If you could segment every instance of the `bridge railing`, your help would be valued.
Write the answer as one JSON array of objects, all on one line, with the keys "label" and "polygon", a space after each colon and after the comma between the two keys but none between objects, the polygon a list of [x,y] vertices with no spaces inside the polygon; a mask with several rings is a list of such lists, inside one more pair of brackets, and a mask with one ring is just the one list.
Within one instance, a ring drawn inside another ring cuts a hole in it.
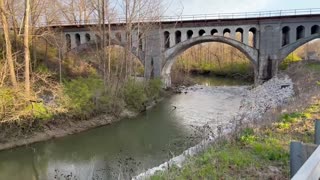
[{"label": "bridge railing", "polygon": [[226,13],[206,14],[191,15],[173,16],[163,16],[160,21],[170,21],[177,20],[181,21],[190,20],[200,20],[229,19],[235,19],[256,18],[275,17],[290,16],[305,15],[309,15],[320,14],[320,8],[313,8],[309,9],[301,9],[281,10],[269,11],[249,12],[230,13]]},{"label": "bridge railing", "polygon": [[320,179],[320,146],[318,146],[318,148],[314,151],[310,157],[299,170],[292,178],[292,180],[310,179],[312,179],[316,180]]},{"label": "bridge railing", "polygon": [[[164,16],[149,18],[142,18],[132,21],[133,23],[142,22],[161,22],[184,21],[207,20],[235,19],[260,18],[275,17],[295,16],[300,15],[313,15],[320,14],[320,8],[313,8],[309,9],[300,9],[282,10],[268,11],[250,12],[228,13],[203,14],[192,15],[172,16]],[[79,25],[94,25],[99,24],[99,19],[90,19],[85,21],[75,21],[73,22],[61,21],[48,24],[49,23],[43,23],[39,26],[56,26]],[[122,17],[117,18],[110,19],[110,24],[115,24],[126,23],[126,18]],[[108,24],[107,20],[104,24]]]}]

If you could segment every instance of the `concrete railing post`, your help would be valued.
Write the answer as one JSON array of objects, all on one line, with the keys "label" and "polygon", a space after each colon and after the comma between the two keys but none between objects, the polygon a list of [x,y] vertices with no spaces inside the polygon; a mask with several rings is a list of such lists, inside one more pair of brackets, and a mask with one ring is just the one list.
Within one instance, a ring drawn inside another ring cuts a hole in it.
[{"label": "concrete railing post", "polygon": [[315,143],[316,145],[320,145],[320,120],[316,120],[315,123]]}]

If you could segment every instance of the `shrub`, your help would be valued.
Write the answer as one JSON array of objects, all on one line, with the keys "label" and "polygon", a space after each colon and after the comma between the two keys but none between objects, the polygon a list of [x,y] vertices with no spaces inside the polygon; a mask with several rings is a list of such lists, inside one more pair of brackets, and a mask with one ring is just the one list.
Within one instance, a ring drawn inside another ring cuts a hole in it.
[{"label": "shrub", "polygon": [[276,123],[277,128],[280,129],[286,130],[290,128],[292,124],[297,122],[298,121],[302,118],[306,118],[308,115],[309,114],[305,114],[305,115],[301,113],[294,113],[290,114],[284,114],[282,117],[280,122],[278,123]]},{"label": "shrub", "polygon": [[148,98],[152,99],[157,98],[159,98],[162,90],[163,85],[161,79],[157,78],[158,79],[152,79],[148,82],[148,86],[146,90],[147,92]]},{"label": "shrub", "polygon": [[291,54],[287,57],[286,58],[280,65],[280,69],[285,70],[283,69],[287,69],[290,64],[299,62],[303,59],[296,54],[297,53],[293,53]]},{"label": "shrub", "polygon": [[254,152],[261,157],[267,160],[274,161],[281,161],[285,163],[289,156],[288,152],[283,148],[279,142],[271,139],[266,139],[265,142],[256,142],[252,145],[253,147]]},{"label": "shrub", "polygon": [[122,93],[124,98],[124,100],[128,107],[133,110],[140,111],[144,109],[145,105],[144,105],[147,100],[147,96],[145,92],[145,88],[143,83],[137,82],[133,80],[128,80],[125,84],[122,89]]},{"label": "shrub", "polygon": [[1,88],[0,91],[0,120],[2,120],[9,116],[11,116],[9,115],[15,111],[15,108],[14,110],[15,99],[14,92],[11,90],[7,88]]},{"label": "shrub", "polygon": [[[76,113],[84,115],[89,113],[89,114],[93,112],[96,108],[97,104],[99,104],[99,98],[101,101],[101,97],[104,90],[104,86],[103,82],[100,78],[92,76],[91,77],[85,78],[78,78],[70,81],[64,82],[64,96],[62,100],[62,104],[67,108]],[[103,99],[104,100],[100,102],[105,104],[106,99]]]},{"label": "shrub", "polygon": [[7,120],[17,120],[21,114],[22,115],[26,112],[22,112],[25,108],[27,103],[23,94],[17,90],[18,91],[12,90],[14,89],[6,88],[2,87],[1,89],[0,87],[0,121]]},{"label": "shrub", "polygon": [[240,137],[240,141],[245,144],[250,144],[254,143],[257,139],[257,138],[254,134],[254,130],[251,128],[248,128],[244,129],[241,133]]},{"label": "shrub", "polygon": [[49,111],[43,103],[31,103],[25,110],[27,114],[28,114],[37,119],[46,120],[48,120],[52,118],[53,116],[52,112]]}]

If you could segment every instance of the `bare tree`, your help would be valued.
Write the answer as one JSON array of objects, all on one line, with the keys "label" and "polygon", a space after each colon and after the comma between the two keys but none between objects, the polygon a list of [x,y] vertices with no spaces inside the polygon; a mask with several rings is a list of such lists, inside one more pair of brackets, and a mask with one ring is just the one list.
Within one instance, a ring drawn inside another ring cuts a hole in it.
[{"label": "bare tree", "polygon": [[8,12],[7,12],[5,7],[4,0],[0,0],[1,16],[5,39],[6,45],[6,58],[8,62],[10,75],[11,82],[14,87],[17,88],[17,83],[14,64],[12,53],[12,47],[10,39],[10,35],[8,21]]},{"label": "bare tree", "polygon": [[29,40],[30,36],[29,35],[29,30],[30,12],[30,0],[25,0],[25,17],[24,34],[24,43],[25,61],[25,87],[26,97],[29,98],[30,98],[31,92],[30,73],[30,55]]}]

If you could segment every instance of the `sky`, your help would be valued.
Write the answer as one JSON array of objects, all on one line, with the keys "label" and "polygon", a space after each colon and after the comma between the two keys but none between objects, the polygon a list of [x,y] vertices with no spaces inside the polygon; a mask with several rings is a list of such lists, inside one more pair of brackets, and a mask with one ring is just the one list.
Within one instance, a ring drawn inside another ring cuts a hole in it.
[{"label": "sky", "polygon": [[166,15],[183,15],[206,14],[225,13],[246,12],[264,11],[275,10],[300,9],[311,8],[319,8],[320,12],[320,0],[164,0],[166,1],[164,5],[166,9]]}]

